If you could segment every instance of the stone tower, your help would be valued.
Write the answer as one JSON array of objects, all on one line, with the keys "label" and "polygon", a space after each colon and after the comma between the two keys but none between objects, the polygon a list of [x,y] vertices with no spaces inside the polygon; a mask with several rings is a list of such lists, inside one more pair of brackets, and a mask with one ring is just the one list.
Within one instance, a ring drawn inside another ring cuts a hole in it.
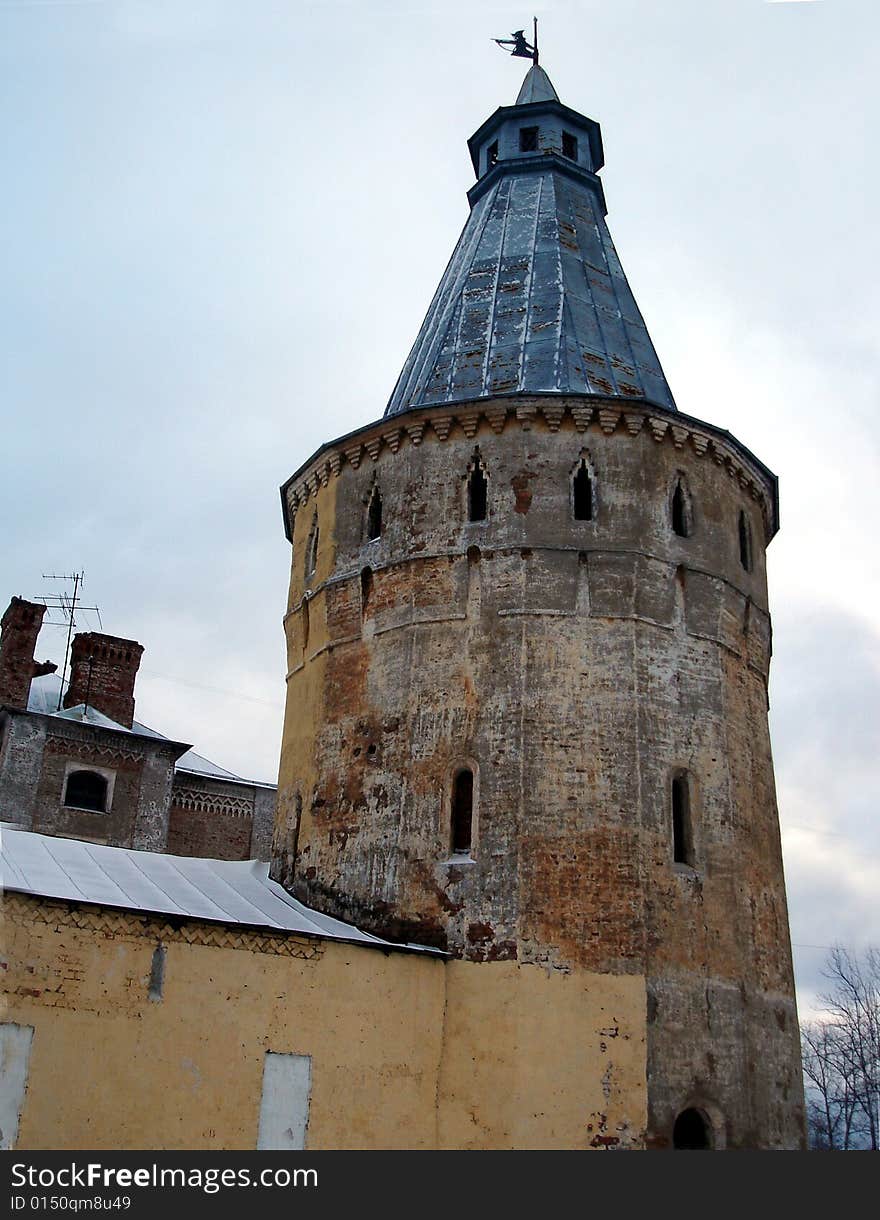
[{"label": "stone tower", "polygon": [[500,961],[583,978],[632,974],[644,979],[648,1147],[799,1147],[804,1135],[799,1043],[767,709],[770,639],[764,551],[777,529],[777,478],[730,433],[678,411],[606,227],[599,125],[561,103],[545,71],[533,66],[514,105],[498,109],[468,141],[477,180],[469,193],[470,215],[382,419],[320,449],[282,487],[285,526],[294,551],[287,615],[288,689],[272,873],[311,906],[387,937],[433,944],[480,966],[487,989]]}]

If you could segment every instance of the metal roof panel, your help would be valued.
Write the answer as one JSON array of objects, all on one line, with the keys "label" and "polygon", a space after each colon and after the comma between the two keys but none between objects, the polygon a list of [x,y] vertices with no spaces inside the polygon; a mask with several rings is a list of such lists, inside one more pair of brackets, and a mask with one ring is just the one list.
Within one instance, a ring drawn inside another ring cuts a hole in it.
[{"label": "metal roof panel", "polygon": [[24,831],[5,825],[0,833],[0,879],[5,889],[38,897],[108,906],[119,909],[307,935],[385,948],[405,948],[432,953],[437,951],[419,945],[398,946],[306,907],[268,877],[268,864],[256,861],[229,861],[175,856],[107,846]]}]

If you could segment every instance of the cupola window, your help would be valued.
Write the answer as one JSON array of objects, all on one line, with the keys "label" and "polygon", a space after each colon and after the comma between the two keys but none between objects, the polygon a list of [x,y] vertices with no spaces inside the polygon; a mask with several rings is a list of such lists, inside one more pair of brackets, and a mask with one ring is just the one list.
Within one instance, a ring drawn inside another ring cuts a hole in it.
[{"label": "cupola window", "polygon": [[576,137],[568,132],[563,132],[562,137],[562,152],[564,157],[577,161],[578,157],[578,142]]},{"label": "cupola window", "polygon": [[538,150],[538,135],[539,131],[538,127],[528,127],[519,129],[519,148],[520,152],[533,152]]},{"label": "cupola window", "polygon": [[496,139],[488,146],[486,154],[486,169],[487,171],[497,164],[499,149],[498,141]]},{"label": "cupola window", "polygon": [[103,813],[107,811],[108,780],[103,776],[90,770],[79,770],[68,773],[63,802],[65,806]]}]

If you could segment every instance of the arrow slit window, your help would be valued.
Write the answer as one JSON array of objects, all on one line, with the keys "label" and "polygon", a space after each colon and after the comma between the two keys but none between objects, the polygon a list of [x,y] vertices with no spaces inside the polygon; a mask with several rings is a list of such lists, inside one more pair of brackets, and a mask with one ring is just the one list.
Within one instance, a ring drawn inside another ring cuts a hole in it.
[{"label": "arrow slit window", "polygon": [[316,570],[319,541],[319,530],[316,516],[313,522],[308,540],[306,549],[305,572],[305,576],[307,580],[314,576]]},{"label": "arrow slit window", "polygon": [[593,483],[587,458],[583,456],[576,467],[572,477],[572,510],[574,519],[578,521],[589,521],[593,519]]},{"label": "arrow slit window", "polygon": [[382,528],[382,499],[378,486],[374,486],[369,500],[367,516],[367,537],[369,541],[376,540],[381,536]]},{"label": "arrow slit window", "polygon": [[487,520],[487,497],[488,487],[485,468],[477,448],[474,454],[467,481],[467,496],[468,518],[469,522],[477,522]]},{"label": "arrow slit window", "polygon": [[673,774],[671,792],[673,852],[673,861],[693,867],[694,858],[689,777],[687,771],[680,771]]},{"label": "arrow slit window", "polygon": [[693,512],[692,503],[684,474],[679,474],[676,479],[670,503],[670,511],[672,530],[677,536],[685,538],[690,537],[693,532]]},{"label": "arrow slit window", "polygon": [[472,843],[474,794],[474,774],[468,767],[457,771],[453,781],[451,804],[451,846],[454,854],[469,854]]},{"label": "arrow slit window", "polygon": [[742,568],[747,572],[751,572],[753,568],[752,534],[750,524],[744,511],[740,511],[739,518],[739,538],[740,560]]}]

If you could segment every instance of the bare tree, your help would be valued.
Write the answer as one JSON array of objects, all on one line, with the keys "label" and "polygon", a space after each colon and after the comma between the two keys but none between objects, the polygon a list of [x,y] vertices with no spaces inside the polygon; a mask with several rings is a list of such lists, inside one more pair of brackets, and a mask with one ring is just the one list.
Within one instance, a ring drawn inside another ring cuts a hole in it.
[{"label": "bare tree", "polygon": [[821,997],[826,1013],[822,1019],[802,1025],[801,1033],[811,1147],[835,1150],[880,1147],[880,950],[872,946],[861,958],[836,945],[829,953],[824,972],[831,985],[830,991]]},{"label": "bare tree", "polygon": [[810,1146],[816,1150],[849,1150],[859,1138],[859,1125],[857,1117],[857,1106],[849,1064],[841,1034],[837,1026],[826,1019],[801,1025],[802,1052]]},{"label": "bare tree", "polygon": [[857,1106],[866,1124],[871,1150],[880,1149],[880,1022],[880,949],[873,947],[868,949],[861,960],[837,945],[830,953],[825,972],[832,984],[832,991],[821,997],[840,1033],[841,1055],[851,1082]]}]

